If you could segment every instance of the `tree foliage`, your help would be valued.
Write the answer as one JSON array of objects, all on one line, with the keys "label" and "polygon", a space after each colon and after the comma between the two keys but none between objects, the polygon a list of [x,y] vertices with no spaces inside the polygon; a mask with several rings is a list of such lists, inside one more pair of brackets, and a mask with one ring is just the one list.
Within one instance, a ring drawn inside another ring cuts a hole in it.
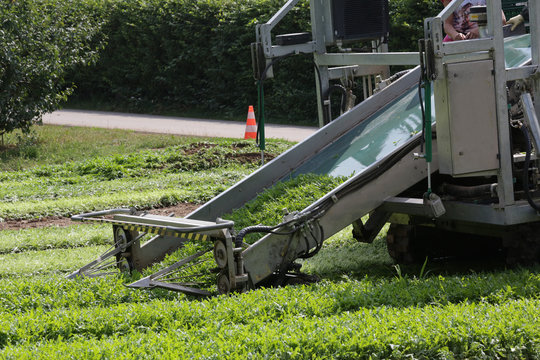
[{"label": "tree foliage", "polygon": [[424,37],[424,19],[430,17],[435,17],[443,8],[442,4],[440,0],[389,0],[390,10],[390,26],[389,47],[391,51],[418,51],[418,40]]},{"label": "tree foliage", "polygon": [[0,135],[19,129],[27,133],[33,124],[40,121],[43,114],[57,109],[61,101],[72,92],[73,86],[66,86],[64,79],[66,71],[77,64],[87,64],[96,60],[99,43],[93,39],[97,33],[101,20],[91,16],[86,3],[75,0],[16,0],[0,2]]},{"label": "tree foliage", "polygon": [[[137,112],[180,112],[193,109],[203,110],[221,118],[246,113],[248,105],[256,103],[256,89],[252,73],[250,43],[255,42],[255,24],[268,21],[277,10],[284,4],[284,0],[144,0],[104,0],[96,4],[96,12],[104,14],[106,23],[102,30],[109,42],[97,64],[89,69],[75,73],[72,80],[79,85],[74,95],[77,100],[112,105],[114,110]],[[316,119],[316,104],[312,57],[308,56],[290,57],[276,65],[275,79],[266,82],[266,113],[269,118],[293,112],[297,121]],[[275,29],[277,34],[310,30],[309,17],[309,0],[303,0]]]}]

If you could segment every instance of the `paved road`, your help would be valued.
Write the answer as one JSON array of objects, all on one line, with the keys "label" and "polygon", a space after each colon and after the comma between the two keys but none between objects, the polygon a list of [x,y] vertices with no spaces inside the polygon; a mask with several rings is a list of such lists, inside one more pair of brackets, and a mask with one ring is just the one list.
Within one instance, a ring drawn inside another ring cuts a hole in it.
[{"label": "paved road", "polygon": [[[121,129],[128,129],[145,132],[195,136],[236,138],[243,139],[245,131],[245,123],[240,122],[171,117],[94,111],[66,110],[60,110],[43,116],[43,124]],[[311,127],[265,124],[265,134],[267,138],[278,138],[300,142],[315,132],[317,128]]]}]

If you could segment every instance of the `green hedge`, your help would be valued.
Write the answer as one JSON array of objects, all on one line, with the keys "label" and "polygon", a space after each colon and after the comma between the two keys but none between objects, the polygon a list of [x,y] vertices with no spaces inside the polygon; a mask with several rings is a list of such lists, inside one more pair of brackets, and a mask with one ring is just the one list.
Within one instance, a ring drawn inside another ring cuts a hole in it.
[{"label": "green hedge", "polygon": [[57,109],[62,101],[71,93],[71,85],[65,86],[64,75],[76,65],[83,66],[97,59],[97,51],[100,47],[100,42],[94,40],[94,35],[99,32],[100,21],[88,15],[91,11],[87,4],[74,0],[10,0],[0,1],[0,137],[4,135],[19,129],[27,133],[32,125],[41,120],[42,114]]},{"label": "green hedge", "polygon": [[[158,113],[175,112],[179,113],[194,109],[226,118],[241,114],[245,118],[248,105],[256,103],[256,88],[252,74],[250,44],[255,38],[255,23],[268,20],[284,2],[280,0],[252,0],[242,1],[220,0],[107,0],[95,4],[95,12],[107,20],[102,32],[108,44],[96,66],[90,69],[77,71],[73,77],[77,87],[75,101],[85,101],[102,102],[116,105],[118,110],[139,111],[152,111]],[[276,68],[276,79],[266,83],[267,96],[266,100],[268,117],[289,113],[301,103],[303,110],[295,112],[303,121],[315,121],[315,102],[314,77],[310,57],[295,57],[286,60]],[[287,18],[277,31],[303,31],[309,29],[309,12],[306,0],[302,5]]]},{"label": "green hedge", "polygon": [[[256,103],[256,89],[252,75],[250,45],[255,39],[255,24],[265,22],[284,4],[284,0],[107,0],[94,3],[96,15],[104,17],[103,36],[109,41],[97,65],[90,69],[77,71],[72,80],[78,85],[73,103],[82,102],[113,104],[116,110],[163,113],[186,113],[193,109],[218,118],[245,117],[248,105]],[[265,103],[268,122],[285,118],[294,123],[317,124],[315,84],[311,55],[288,58],[275,66],[276,78],[265,83]],[[435,15],[442,7],[439,0],[391,0],[391,23],[390,46],[392,50],[413,50],[417,48],[417,39],[423,35],[423,17]],[[309,31],[309,0],[303,0],[274,30],[274,34]]]}]

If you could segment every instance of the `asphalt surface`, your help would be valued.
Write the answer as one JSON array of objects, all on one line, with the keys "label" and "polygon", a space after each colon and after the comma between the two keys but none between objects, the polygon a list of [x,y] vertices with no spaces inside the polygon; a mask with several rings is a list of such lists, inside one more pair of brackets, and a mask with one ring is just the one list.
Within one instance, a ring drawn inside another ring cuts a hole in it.
[{"label": "asphalt surface", "polygon": [[[244,138],[246,124],[241,122],[199,119],[122,113],[75,110],[60,110],[43,116],[43,124],[120,129],[126,129],[142,132],[207,137]],[[265,138],[277,138],[300,142],[316,132],[318,128],[314,127],[269,124],[265,124]]]}]

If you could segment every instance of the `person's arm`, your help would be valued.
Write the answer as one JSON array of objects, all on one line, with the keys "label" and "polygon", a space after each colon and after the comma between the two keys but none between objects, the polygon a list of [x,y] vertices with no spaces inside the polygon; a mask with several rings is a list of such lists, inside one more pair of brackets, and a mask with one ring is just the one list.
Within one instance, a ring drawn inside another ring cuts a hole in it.
[{"label": "person's arm", "polygon": [[512,24],[511,31],[513,31],[517,26],[525,21],[529,21],[529,17],[528,6],[525,6],[522,10],[520,14],[513,17],[508,20],[507,24]]},{"label": "person's arm", "polygon": [[451,39],[455,41],[458,40],[464,40],[466,39],[465,35],[456,31],[453,25],[453,21],[454,17],[453,13],[445,20],[444,25],[444,29],[446,33]]}]

